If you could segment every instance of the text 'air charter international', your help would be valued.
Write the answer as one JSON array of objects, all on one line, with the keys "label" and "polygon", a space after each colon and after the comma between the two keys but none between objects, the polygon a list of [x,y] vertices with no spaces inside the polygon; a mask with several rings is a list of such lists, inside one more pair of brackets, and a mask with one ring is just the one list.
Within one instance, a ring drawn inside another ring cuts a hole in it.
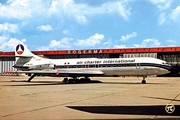
[{"label": "text 'air charter international'", "polygon": [[77,64],[103,64],[101,63],[106,64],[112,64],[125,63],[134,63],[135,61],[135,59],[130,59],[128,60],[102,60],[104,61],[99,60],[85,61],[78,61]]}]

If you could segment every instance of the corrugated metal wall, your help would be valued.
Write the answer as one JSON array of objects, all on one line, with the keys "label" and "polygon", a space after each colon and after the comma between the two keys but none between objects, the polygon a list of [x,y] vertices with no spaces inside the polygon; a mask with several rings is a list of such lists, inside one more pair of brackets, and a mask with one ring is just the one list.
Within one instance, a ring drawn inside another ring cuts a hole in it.
[{"label": "corrugated metal wall", "polygon": [[15,58],[13,57],[1,57],[0,60],[0,75],[16,75],[15,71],[17,70],[12,67],[15,63]]}]

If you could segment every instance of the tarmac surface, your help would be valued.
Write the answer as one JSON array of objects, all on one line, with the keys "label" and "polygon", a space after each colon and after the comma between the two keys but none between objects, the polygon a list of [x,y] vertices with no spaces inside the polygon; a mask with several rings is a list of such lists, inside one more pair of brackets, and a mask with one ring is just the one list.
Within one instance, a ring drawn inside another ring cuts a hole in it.
[{"label": "tarmac surface", "polygon": [[82,119],[163,119],[167,118],[180,119],[180,77],[150,77],[146,78],[147,82],[146,84],[141,84],[142,77],[130,77],[94,77],[90,78],[93,80],[91,83],[65,84],[61,82],[64,78],[56,77],[35,77],[30,83],[25,81],[29,78],[26,76],[0,76],[0,119],[6,120],[21,119],[31,119],[36,120],[45,119]]}]

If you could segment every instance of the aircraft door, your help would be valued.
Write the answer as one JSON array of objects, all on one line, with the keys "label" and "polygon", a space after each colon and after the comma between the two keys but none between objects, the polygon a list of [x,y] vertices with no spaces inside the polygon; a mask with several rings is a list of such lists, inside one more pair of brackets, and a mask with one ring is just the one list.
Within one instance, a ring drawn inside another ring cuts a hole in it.
[{"label": "aircraft door", "polygon": [[140,69],[140,63],[136,63],[136,69]]}]

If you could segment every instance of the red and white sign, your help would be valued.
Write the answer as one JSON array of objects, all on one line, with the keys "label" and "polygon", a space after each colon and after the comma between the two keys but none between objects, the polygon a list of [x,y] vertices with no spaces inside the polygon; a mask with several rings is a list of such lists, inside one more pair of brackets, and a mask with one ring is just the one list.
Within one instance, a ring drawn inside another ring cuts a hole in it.
[{"label": "red and white sign", "polygon": [[103,53],[103,51],[101,50],[68,50],[68,52],[67,50],[68,54],[96,54]]}]

